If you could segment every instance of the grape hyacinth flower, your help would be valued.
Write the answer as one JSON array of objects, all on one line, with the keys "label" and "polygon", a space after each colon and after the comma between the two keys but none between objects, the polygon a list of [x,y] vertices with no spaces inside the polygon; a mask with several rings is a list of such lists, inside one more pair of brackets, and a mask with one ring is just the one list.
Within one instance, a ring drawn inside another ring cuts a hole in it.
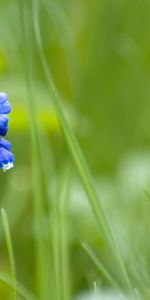
[{"label": "grape hyacinth flower", "polygon": [[2,137],[3,137],[7,134],[8,128],[9,117],[5,114],[9,114],[11,111],[11,107],[6,94],[2,92],[0,92],[0,168],[1,168],[5,171],[12,168],[14,165],[14,157],[12,153],[11,152],[11,143]]}]

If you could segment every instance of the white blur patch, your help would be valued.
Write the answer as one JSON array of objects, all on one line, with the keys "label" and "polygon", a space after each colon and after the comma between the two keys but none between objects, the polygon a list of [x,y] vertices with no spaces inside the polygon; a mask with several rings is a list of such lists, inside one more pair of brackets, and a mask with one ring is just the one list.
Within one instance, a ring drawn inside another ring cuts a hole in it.
[{"label": "white blur patch", "polygon": [[14,167],[14,166],[13,162],[8,162],[10,163],[5,164],[4,163],[2,168],[4,172]]},{"label": "white blur patch", "polygon": [[75,300],[127,300],[132,299],[132,300],[134,299],[135,300],[135,298],[132,298],[128,295],[124,295],[124,294],[120,292],[108,291],[98,291],[95,293],[91,291],[92,292],[88,291],[90,292],[86,292],[82,294],[75,298]]}]

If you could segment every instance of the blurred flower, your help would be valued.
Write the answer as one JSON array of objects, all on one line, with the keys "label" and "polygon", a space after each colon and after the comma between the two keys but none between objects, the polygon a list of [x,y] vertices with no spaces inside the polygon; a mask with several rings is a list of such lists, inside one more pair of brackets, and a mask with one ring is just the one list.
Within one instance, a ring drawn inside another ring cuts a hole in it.
[{"label": "blurred flower", "polygon": [[[5,171],[13,167],[14,165],[14,157],[12,153],[10,152],[11,150],[11,143],[8,141],[2,138],[0,138],[0,168],[1,168]],[[0,136],[4,136],[7,134],[8,128],[8,124],[9,118],[5,115],[8,114],[11,112],[11,107],[6,94],[2,92],[0,92]]]},{"label": "blurred flower", "polygon": [[8,140],[1,138],[0,141],[0,149],[1,147],[4,148],[9,151],[11,150],[11,144]]},{"label": "blurred flower", "polygon": [[0,168],[1,168],[5,171],[13,167],[14,165],[14,158],[13,154],[9,151],[2,147],[0,147]]},{"label": "blurred flower", "polygon": [[8,124],[9,118],[5,115],[9,113],[10,113],[11,109],[10,102],[9,104],[8,98],[6,94],[7,93],[0,92],[0,136],[5,136],[7,134],[8,128]]},{"label": "blurred flower", "polygon": [[8,128],[8,123],[9,119],[6,115],[2,114],[0,114],[0,136],[5,136],[7,134]]},{"label": "blurred flower", "polygon": [[11,112],[11,108],[10,104],[8,100],[7,94],[3,92],[0,92],[0,114],[9,114]]}]

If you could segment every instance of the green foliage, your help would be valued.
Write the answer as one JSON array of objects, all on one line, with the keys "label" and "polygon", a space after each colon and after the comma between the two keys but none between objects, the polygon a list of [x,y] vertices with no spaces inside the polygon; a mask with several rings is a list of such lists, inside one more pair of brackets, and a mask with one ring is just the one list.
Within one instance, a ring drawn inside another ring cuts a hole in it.
[{"label": "green foliage", "polygon": [[95,291],[95,297],[104,290],[114,293],[119,291],[123,294],[136,299],[149,299],[150,260],[148,231],[150,226],[149,215],[149,188],[150,178],[149,131],[150,121],[149,82],[150,22],[149,18],[150,6],[148,1],[129,1],[51,0],[0,0],[0,79],[1,85],[0,89],[8,93],[13,108],[10,129],[10,136],[14,149],[16,164],[13,170],[0,176],[1,191],[2,225],[0,229],[1,264],[0,279],[0,298],[5,299],[44,299],[69,300],[81,293],[85,289]]}]

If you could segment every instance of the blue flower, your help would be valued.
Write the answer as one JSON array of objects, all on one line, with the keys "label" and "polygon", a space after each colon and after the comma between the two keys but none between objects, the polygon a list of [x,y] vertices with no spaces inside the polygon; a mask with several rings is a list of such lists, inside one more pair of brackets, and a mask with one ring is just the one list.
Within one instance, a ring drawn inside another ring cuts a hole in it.
[{"label": "blue flower", "polygon": [[14,155],[9,151],[5,149],[7,148],[0,147],[0,168],[1,168],[5,171],[13,167],[14,167]]},{"label": "blue flower", "polygon": [[11,112],[11,107],[6,94],[2,92],[0,92],[0,167],[1,168],[5,171],[13,167],[14,165],[14,156],[11,152],[11,143],[8,141],[2,138],[1,137],[5,136],[6,135],[8,130],[8,127],[9,117],[5,115],[8,114]]},{"label": "blue flower", "polygon": [[2,114],[0,114],[0,136],[5,136],[7,133],[8,129],[8,125],[9,119],[6,115]]},{"label": "blue flower", "polygon": [[8,140],[1,138],[0,141],[0,149],[1,147],[6,149],[6,150],[10,151],[12,147],[10,142]]},{"label": "blue flower", "polygon": [[7,94],[3,92],[0,92],[0,114],[9,114],[11,112],[11,108],[10,104],[8,100]]},{"label": "blue flower", "polygon": [[0,136],[5,136],[7,134],[8,128],[8,124],[9,118],[5,115],[8,114],[11,112],[11,107],[9,102],[6,93],[2,92],[0,92]]}]

